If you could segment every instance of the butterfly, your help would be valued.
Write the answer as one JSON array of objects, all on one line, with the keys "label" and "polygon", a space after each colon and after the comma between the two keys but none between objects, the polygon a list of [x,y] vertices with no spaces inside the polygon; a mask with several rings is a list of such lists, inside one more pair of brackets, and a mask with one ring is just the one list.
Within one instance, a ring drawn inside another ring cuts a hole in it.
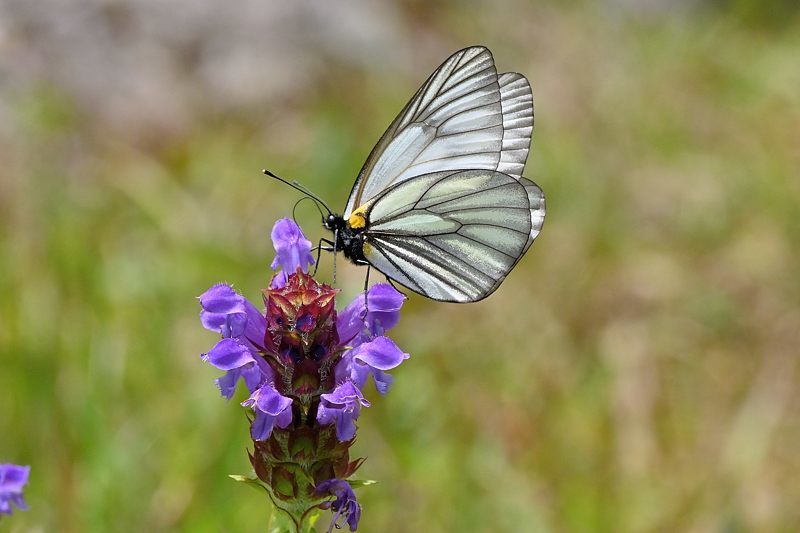
[{"label": "butterfly", "polygon": [[533,125],[533,97],[527,78],[517,73],[497,73],[491,51],[478,45],[455,52],[433,72],[386,130],[366,160],[352,188],[343,215],[328,213],[322,225],[333,234],[333,240],[324,240],[332,252],[341,251],[352,262],[377,268],[388,278],[432,300],[463,303],[479,301],[494,292],[532,244],[542,228],[545,212],[543,189],[522,175],[530,148]]}]

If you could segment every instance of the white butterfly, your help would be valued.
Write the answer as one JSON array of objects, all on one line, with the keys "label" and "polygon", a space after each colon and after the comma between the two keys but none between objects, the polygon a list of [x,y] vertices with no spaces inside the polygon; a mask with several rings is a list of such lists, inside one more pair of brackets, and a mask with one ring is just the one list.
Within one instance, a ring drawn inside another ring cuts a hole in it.
[{"label": "white butterfly", "polygon": [[490,50],[477,46],[460,50],[447,59],[425,82],[385,132],[368,157],[352,189],[343,216],[329,214],[323,225],[334,233],[333,250],[341,250],[352,262],[374,266],[389,278],[431,299],[450,302],[475,302],[491,294],[521,258],[541,230],[545,213],[544,191],[522,175],[530,147],[533,124],[533,100],[528,79],[517,73],[497,73]]}]

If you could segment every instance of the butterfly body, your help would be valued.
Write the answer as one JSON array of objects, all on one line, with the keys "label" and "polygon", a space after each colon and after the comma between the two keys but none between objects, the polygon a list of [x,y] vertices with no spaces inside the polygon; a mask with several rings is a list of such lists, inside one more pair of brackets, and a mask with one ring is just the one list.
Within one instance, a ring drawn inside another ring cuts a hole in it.
[{"label": "butterfly body", "polygon": [[517,263],[541,230],[545,211],[544,194],[536,184],[521,175],[529,152],[533,125],[533,97],[527,78],[517,73],[497,73],[490,51],[477,45],[454,53],[430,76],[395,119],[373,149],[355,181],[342,216],[331,214],[322,222],[334,235],[333,250],[341,250],[354,264],[370,264],[391,279],[430,299],[463,303],[479,301],[493,292]]},{"label": "butterfly body", "polygon": [[331,214],[324,220],[324,227],[335,234],[335,249],[343,252],[346,258],[356,264],[363,265],[368,263],[363,250],[366,236],[365,231],[366,224],[363,224],[359,227],[354,227],[340,215]]}]

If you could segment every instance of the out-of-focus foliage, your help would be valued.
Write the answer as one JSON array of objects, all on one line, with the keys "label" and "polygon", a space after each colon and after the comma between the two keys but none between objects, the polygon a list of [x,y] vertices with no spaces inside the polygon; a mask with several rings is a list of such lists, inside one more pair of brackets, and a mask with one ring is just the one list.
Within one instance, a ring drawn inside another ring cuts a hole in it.
[{"label": "out-of-focus foliage", "polygon": [[[538,241],[495,296],[472,306],[439,305],[414,296],[394,336],[413,357],[397,374],[394,393],[364,412],[355,453],[369,456],[360,475],[381,483],[361,490],[364,531],[792,531],[800,522],[800,367],[800,178],[800,19],[794,2],[625,0],[601,2],[282,2],[70,2],[8,0],[0,9],[0,460],[32,465],[27,511],[7,521],[12,531],[263,531],[269,516],[261,496],[229,480],[226,474],[246,472],[248,436],[242,410],[221,400],[198,354],[215,340],[199,326],[196,296],[215,281],[230,281],[252,299],[267,282],[272,222],[291,213],[297,194],[258,175],[262,166],[298,179],[339,206],[372,144],[418,85],[449,53],[468,44],[490,45],[501,69],[523,71],[533,83],[537,108],[534,149],[526,171],[548,194],[548,219]],[[360,289],[363,273],[338,258],[339,275],[346,299]],[[314,209],[306,202],[297,213],[311,239],[322,235]],[[330,276],[330,256],[320,271]]]}]

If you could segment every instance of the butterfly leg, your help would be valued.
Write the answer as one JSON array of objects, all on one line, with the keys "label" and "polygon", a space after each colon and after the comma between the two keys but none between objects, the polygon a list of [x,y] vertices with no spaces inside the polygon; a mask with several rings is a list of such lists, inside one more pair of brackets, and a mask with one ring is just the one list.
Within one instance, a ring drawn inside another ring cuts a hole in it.
[{"label": "butterfly leg", "polygon": [[338,228],[334,232],[334,238],[332,243],[333,247],[333,271],[332,282],[335,287],[336,283],[336,272],[337,274],[336,265],[336,255],[337,257],[336,250],[337,242],[339,241],[339,237]]},{"label": "butterfly leg", "polygon": [[365,309],[365,313],[364,318],[365,322],[368,314],[368,294],[369,278],[371,266],[368,262],[367,265],[367,270],[365,278],[364,287]]},{"label": "butterfly leg", "polygon": [[333,242],[325,238],[321,238],[316,249],[317,253],[315,267],[312,276],[316,276],[317,270],[319,266],[321,251],[335,252],[336,250]]}]

